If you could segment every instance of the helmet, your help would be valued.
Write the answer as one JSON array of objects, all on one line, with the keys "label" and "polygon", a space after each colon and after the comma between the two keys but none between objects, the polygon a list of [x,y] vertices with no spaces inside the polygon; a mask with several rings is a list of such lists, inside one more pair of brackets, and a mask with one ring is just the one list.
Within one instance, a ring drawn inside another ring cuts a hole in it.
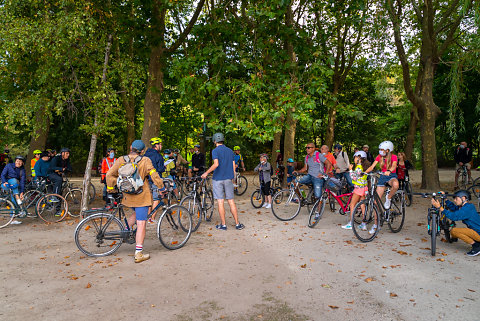
[{"label": "helmet", "polygon": [[112,147],[108,148],[107,149],[107,153],[111,152],[112,150],[115,151],[115,148],[110,148]]},{"label": "helmet", "polygon": [[385,141],[381,143],[380,142],[379,149],[388,150],[391,152],[393,152],[394,146],[392,142],[390,141]]},{"label": "helmet", "polygon": [[162,142],[162,140],[158,137],[154,137],[150,139],[150,143],[152,146],[156,144],[161,144]]},{"label": "helmet", "polygon": [[65,148],[65,147],[61,149],[60,152],[60,153],[67,152],[71,152],[69,148]]},{"label": "helmet", "polygon": [[279,149],[275,151],[277,152],[275,153],[280,153],[282,151]]},{"label": "helmet", "polygon": [[342,145],[340,144],[335,144],[334,147],[334,149],[340,149],[341,150],[342,149]]},{"label": "helmet", "polygon": [[458,198],[465,197],[467,198],[467,200],[471,200],[471,195],[469,191],[465,190],[460,190],[454,193],[454,197],[460,197]]},{"label": "helmet", "polygon": [[176,148],[172,150],[174,153],[179,153],[180,152],[179,149]]},{"label": "helmet", "polygon": [[164,154],[168,154],[166,155],[171,154],[171,150],[169,149],[165,149],[164,152]]},{"label": "helmet", "polygon": [[234,146],[233,150],[235,151],[240,150],[240,146]]},{"label": "helmet", "polygon": [[287,162],[292,163],[295,161],[291,158],[289,158],[288,157]]},{"label": "helmet", "polygon": [[15,158],[16,161],[17,159],[22,160],[25,164],[26,161],[25,157],[21,155],[17,155]]},{"label": "helmet", "polygon": [[33,155],[41,154],[41,151],[37,149],[33,151]]},{"label": "helmet", "polygon": [[225,140],[224,135],[221,133],[215,133],[213,136],[213,142],[217,143],[220,142],[224,142]]},{"label": "helmet", "polygon": [[193,146],[196,148],[200,148],[200,146],[201,145],[197,144]]},{"label": "helmet", "polygon": [[367,158],[367,154],[363,151],[357,151],[354,155],[354,157],[357,157],[358,156],[362,158]]}]

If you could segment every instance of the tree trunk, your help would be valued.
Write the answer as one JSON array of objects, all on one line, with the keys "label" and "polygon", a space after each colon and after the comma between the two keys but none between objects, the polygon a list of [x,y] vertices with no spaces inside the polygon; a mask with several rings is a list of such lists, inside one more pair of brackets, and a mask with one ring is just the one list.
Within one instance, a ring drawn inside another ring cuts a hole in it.
[{"label": "tree trunk", "polygon": [[271,163],[275,170],[277,169],[276,163],[274,164],[276,161],[278,155],[279,154],[275,151],[280,150],[281,143],[281,139],[283,131],[279,131],[274,134],[274,137],[272,149],[272,154]]},{"label": "tree trunk", "polygon": [[330,147],[332,147],[334,142],[334,135],[336,119],[337,105],[335,102],[330,109],[329,108],[327,127],[326,131],[326,135],[324,144]]},{"label": "tree trunk", "polygon": [[408,131],[406,139],[405,151],[406,157],[408,160],[413,161],[413,153],[415,141],[416,131],[417,133],[418,118],[417,109],[413,104],[411,110],[410,115],[410,119]]},{"label": "tree trunk", "polygon": [[286,124],[284,142],[284,152],[283,156],[284,160],[284,166],[285,164],[285,160],[289,158],[291,158],[295,159],[294,155],[295,141],[296,125],[296,121],[293,117],[294,111],[295,113],[295,108],[293,108],[288,110],[286,117]]},{"label": "tree trunk", "polygon": [[25,164],[26,172],[31,174],[30,162],[33,157],[33,151],[37,149],[44,151],[49,132],[50,122],[46,108],[40,108],[35,115],[35,122],[39,128],[36,128],[32,134],[29,147],[27,158],[27,163]]},{"label": "tree trunk", "polygon": [[135,99],[132,95],[131,97],[127,97],[124,101],[126,112],[127,133],[126,142],[126,152],[128,153],[131,144],[135,139]]}]

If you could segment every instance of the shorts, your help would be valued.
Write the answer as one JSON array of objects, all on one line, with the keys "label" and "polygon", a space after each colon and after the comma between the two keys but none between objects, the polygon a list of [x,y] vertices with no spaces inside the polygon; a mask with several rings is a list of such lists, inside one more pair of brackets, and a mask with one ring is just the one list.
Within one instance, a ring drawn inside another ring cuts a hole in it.
[{"label": "shorts", "polygon": [[161,194],[158,193],[158,187],[152,182],[151,181],[150,186],[151,190],[153,199],[155,201],[160,201],[162,199]]},{"label": "shorts", "polygon": [[387,176],[388,175],[381,175],[379,179],[378,180],[377,186],[382,187],[384,187],[386,183],[393,179],[397,179],[397,174],[395,173],[391,173],[391,174]]},{"label": "shorts", "polygon": [[[471,170],[471,163],[464,163],[464,164],[467,168],[467,170]],[[462,168],[462,166],[460,166],[457,162],[456,166],[456,170],[458,170]]]},{"label": "shorts", "polygon": [[270,191],[271,193],[270,189],[271,185],[271,181],[267,182],[262,182],[261,186],[263,194],[267,196],[271,194]]},{"label": "shorts", "polygon": [[143,207],[132,207],[132,208],[135,212],[137,221],[146,221],[148,217],[149,206],[145,206]]},{"label": "shorts", "polygon": [[234,187],[233,183],[231,179],[226,179],[228,180],[212,180],[212,186],[214,199],[225,199],[229,200],[234,198]]},{"label": "shorts", "polygon": [[361,196],[365,196],[366,192],[368,189],[368,187],[366,186],[364,187],[355,187],[353,191],[354,194]]}]

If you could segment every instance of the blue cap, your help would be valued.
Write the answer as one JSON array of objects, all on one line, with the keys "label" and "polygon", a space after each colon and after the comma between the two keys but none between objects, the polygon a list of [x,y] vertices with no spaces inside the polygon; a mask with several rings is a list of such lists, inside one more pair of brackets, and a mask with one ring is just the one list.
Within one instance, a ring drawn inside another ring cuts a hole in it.
[{"label": "blue cap", "polygon": [[132,143],[131,147],[138,151],[143,151],[143,150],[145,147],[145,145],[142,140],[136,140]]},{"label": "blue cap", "polygon": [[289,158],[288,157],[287,162],[292,163],[295,161],[291,158]]},{"label": "blue cap", "polygon": [[201,147],[199,146],[201,145],[197,144],[195,145],[194,146],[194,147],[199,148]]}]

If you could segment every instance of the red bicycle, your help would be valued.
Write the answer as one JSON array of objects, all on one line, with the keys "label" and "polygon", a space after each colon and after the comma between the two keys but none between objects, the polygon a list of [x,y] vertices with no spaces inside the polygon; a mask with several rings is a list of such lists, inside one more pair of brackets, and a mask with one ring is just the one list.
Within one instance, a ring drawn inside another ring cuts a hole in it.
[{"label": "red bicycle", "polygon": [[342,183],[338,179],[332,178],[328,178],[325,183],[326,188],[321,198],[317,199],[312,208],[309,216],[308,227],[313,228],[317,225],[323,214],[325,208],[325,204],[328,199],[332,202],[333,198],[338,203],[340,207],[339,212],[342,216],[350,212],[349,204],[352,198],[353,193],[351,192],[342,194],[338,194],[342,187]]}]

